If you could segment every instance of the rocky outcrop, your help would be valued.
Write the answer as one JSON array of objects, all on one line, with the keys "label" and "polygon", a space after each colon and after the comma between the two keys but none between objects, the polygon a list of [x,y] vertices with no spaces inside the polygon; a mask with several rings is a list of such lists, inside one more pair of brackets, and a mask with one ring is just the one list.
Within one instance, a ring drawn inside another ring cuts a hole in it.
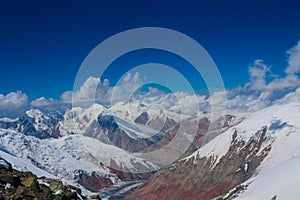
[{"label": "rocky outcrop", "polygon": [[33,200],[37,199],[42,200],[85,200],[100,199],[100,197],[98,196],[87,197],[83,196],[80,189],[71,185],[64,185],[60,180],[43,177],[38,177],[34,174],[30,172],[21,172],[13,169],[10,163],[0,157],[0,200],[19,200],[23,199],[28,200]]},{"label": "rocky outcrop", "polygon": [[178,161],[169,167],[159,171],[155,174],[146,182],[124,199],[129,200],[144,200],[149,199],[154,200],[158,199],[189,200],[199,199],[204,200],[212,199],[220,196],[228,192],[246,180],[254,174],[256,169],[271,149],[271,142],[267,134],[267,128],[265,127],[258,131],[247,141],[237,137],[237,132],[233,133],[230,147],[226,154],[218,160],[215,156],[205,157],[198,157],[200,156],[191,157]]}]

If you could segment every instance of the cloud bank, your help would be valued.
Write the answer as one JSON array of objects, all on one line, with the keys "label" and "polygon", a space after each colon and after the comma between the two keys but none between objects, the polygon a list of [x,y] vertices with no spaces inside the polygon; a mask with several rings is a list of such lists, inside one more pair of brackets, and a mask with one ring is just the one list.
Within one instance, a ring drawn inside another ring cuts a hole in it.
[{"label": "cloud bank", "polygon": [[129,101],[128,97],[129,98],[132,91],[134,91],[142,86],[142,78],[138,72],[134,73],[135,74],[129,73],[125,74],[119,82],[113,87],[109,86],[109,80],[105,79],[101,84],[100,78],[93,77],[89,77],[77,91],[68,91],[64,92],[61,96],[61,101],[68,103],[74,103],[76,104],[85,103],[89,104],[95,102],[104,102],[111,103],[111,101],[118,102],[122,101],[124,102]]},{"label": "cloud bank", "polygon": [[[143,80],[146,80],[138,72],[125,74],[115,86],[110,86],[109,80],[105,79],[102,83],[99,77],[89,77],[77,91],[67,91],[62,94],[59,100],[42,97],[31,101],[30,105],[34,107],[51,106],[62,104],[86,102],[91,103],[97,102],[111,104],[119,102],[125,103],[134,101],[137,103],[158,104],[171,111],[179,113],[183,106],[186,114],[195,114],[199,109],[203,111],[209,111],[211,106],[220,107],[225,105],[228,110],[237,111],[255,111],[269,106],[275,104],[282,104],[292,102],[300,101],[300,39],[296,45],[287,51],[287,65],[282,76],[273,75],[271,66],[265,64],[263,60],[256,60],[248,67],[249,79],[251,80],[243,85],[230,90],[222,91],[217,91],[210,96],[197,95],[198,104],[194,104],[195,96],[186,92],[180,92],[166,93],[156,88],[149,87],[149,92],[138,92],[143,85]],[[28,99],[27,95],[20,91],[15,92],[11,92],[5,95],[0,94],[0,110],[18,109],[28,104]],[[226,99],[222,98],[225,91]]]},{"label": "cloud bank", "polygon": [[53,105],[59,103],[59,101],[57,100],[52,99],[54,98],[46,99],[45,97],[41,97],[36,99],[30,102],[31,106],[38,107],[48,106]]},{"label": "cloud bank", "polygon": [[11,92],[5,95],[1,94],[0,95],[0,110],[12,110],[17,109],[21,107],[26,105],[28,101],[28,96],[21,91],[16,91],[18,92]]},{"label": "cloud bank", "polygon": [[227,107],[230,109],[235,109],[245,111],[255,111],[264,108],[273,104],[282,103],[280,104],[287,103],[294,101],[300,101],[299,94],[300,81],[299,77],[300,69],[300,39],[297,44],[287,52],[288,58],[288,66],[286,67],[284,77],[277,76],[271,80],[272,81],[267,82],[268,73],[272,72],[271,71],[271,67],[264,64],[263,60],[256,60],[249,68],[250,82],[246,83],[243,87],[239,87],[232,90],[227,91]]}]

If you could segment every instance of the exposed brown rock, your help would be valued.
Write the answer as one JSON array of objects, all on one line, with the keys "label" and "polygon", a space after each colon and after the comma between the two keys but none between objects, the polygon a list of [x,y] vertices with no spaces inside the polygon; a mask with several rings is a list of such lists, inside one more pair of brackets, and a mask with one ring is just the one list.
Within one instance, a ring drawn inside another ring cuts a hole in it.
[{"label": "exposed brown rock", "polygon": [[99,175],[95,172],[91,173],[89,173],[83,170],[77,170],[76,175],[77,173],[77,177],[75,178],[79,184],[80,184],[87,189],[91,191],[98,191],[104,188],[108,188],[112,186],[113,186],[113,182],[108,178],[103,177]]},{"label": "exposed brown rock", "polygon": [[102,199],[98,196],[100,195],[95,195],[91,196],[87,199],[90,200],[100,200]]},{"label": "exposed brown rock", "polygon": [[[229,150],[216,164],[214,157],[190,159],[178,161],[173,165],[160,171],[155,174],[146,182],[125,198],[127,200],[166,200],[170,199],[175,200],[196,200],[194,199],[209,200],[221,196],[237,186],[252,176],[262,160],[263,160],[270,150],[271,146],[262,147],[262,143],[267,140],[267,128],[263,127],[260,131],[256,132],[254,136],[250,140],[246,142],[241,139],[234,137]],[[257,154],[258,150],[262,153]]]},{"label": "exposed brown rock", "polygon": [[39,186],[39,182],[38,184],[37,178],[32,176],[33,177],[29,177],[25,179],[21,182],[23,186],[24,185],[26,187],[34,187],[38,188]]},{"label": "exposed brown rock", "polygon": [[[67,185],[69,186],[64,186],[60,180],[57,180],[43,177],[39,178],[31,172],[21,172],[13,169],[9,170],[7,167],[8,162],[1,158],[2,162],[2,166],[7,166],[0,169],[0,200],[72,200],[87,199],[81,195],[81,190],[73,186]],[[43,181],[39,185],[38,179]]]}]

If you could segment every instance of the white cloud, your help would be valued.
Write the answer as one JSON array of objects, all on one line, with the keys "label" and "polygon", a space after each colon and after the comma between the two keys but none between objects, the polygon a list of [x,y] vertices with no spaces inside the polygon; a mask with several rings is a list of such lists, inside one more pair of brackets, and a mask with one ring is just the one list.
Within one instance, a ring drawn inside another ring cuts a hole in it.
[{"label": "white cloud", "polygon": [[268,84],[268,89],[271,90],[284,90],[294,89],[300,86],[300,80],[298,76],[293,74],[289,74],[285,76],[287,77],[281,78],[277,78],[273,80],[273,81]]},{"label": "white cloud", "polygon": [[131,82],[135,83],[139,83],[142,79],[139,73],[137,72],[135,72],[132,78]]},{"label": "white cloud", "polygon": [[109,86],[109,82],[110,83],[108,79],[104,79],[103,83],[101,84],[105,86]]},{"label": "white cloud", "polygon": [[131,73],[128,73],[124,76],[123,81],[125,82],[129,82],[131,78]]},{"label": "white cloud", "polygon": [[269,67],[263,63],[263,60],[256,60],[253,65],[249,67],[250,83],[250,84],[246,86],[249,86],[249,89],[254,90],[260,91],[265,89],[266,85],[266,73],[270,71],[270,67]]},{"label": "white cloud", "polygon": [[65,102],[72,102],[72,100],[75,102],[79,102],[90,101],[94,99],[95,97],[95,92],[100,81],[100,78],[90,77],[83,83],[83,84],[78,91],[76,91],[73,93],[72,91],[68,91],[64,92],[61,96],[61,99]]},{"label": "white cloud", "polygon": [[300,88],[299,88],[294,91],[287,94],[282,98],[277,100],[275,103],[281,104],[295,102],[300,102]]},{"label": "white cloud", "polygon": [[51,98],[49,99],[44,98],[46,97],[41,97],[39,98],[38,98],[32,101],[31,104],[32,106],[39,107],[52,105],[58,103],[58,101]]},{"label": "white cloud", "polygon": [[22,91],[18,91],[16,92],[11,92],[6,95],[0,94],[0,110],[18,109],[19,108],[27,104],[28,100],[28,98],[26,94],[21,92]]},{"label": "white cloud", "polygon": [[[276,103],[281,103],[295,101],[299,101],[300,93],[300,80],[299,76],[300,68],[300,40],[296,46],[291,49],[287,52],[288,56],[288,66],[286,67],[284,76],[271,74],[271,67],[267,65],[261,60],[257,60],[248,68],[249,72],[250,81],[243,86],[240,86],[231,90],[221,92],[219,91],[212,94],[211,97],[198,96],[199,103],[192,102],[194,96],[184,92],[177,92],[170,94],[163,93],[155,88],[150,88],[148,93],[139,94],[136,90],[142,86],[145,79],[138,72],[125,74],[121,80],[113,87],[109,87],[109,80],[104,80],[102,85],[99,78],[89,77],[84,83],[79,90],[74,92],[68,91],[61,95],[62,100],[71,102],[72,98],[76,101],[87,101],[96,100],[105,101],[110,103],[112,98],[112,103],[123,102],[128,102],[132,95],[137,97],[135,101],[150,103],[156,103],[171,111],[182,112],[182,107],[187,113],[194,113],[198,111],[198,107],[202,110],[207,110],[211,107],[222,106],[226,105],[229,110],[254,111],[261,109]],[[224,99],[224,92],[226,93],[226,99]]]},{"label": "white cloud", "polygon": [[212,106],[220,105],[224,105],[226,102],[226,91],[215,91],[209,98],[209,104]]},{"label": "white cloud", "polygon": [[70,103],[83,103],[89,105],[95,101],[108,102],[110,103],[111,101],[115,102],[124,101],[128,101],[132,94],[135,90],[140,88],[142,84],[142,78],[138,72],[133,73],[128,73],[118,82],[116,86],[112,87],[109,86],[109,80],[105,79],[101,85],[100,78],[89,77],[78,90],[74,92],[72,91],[67,91],[63,93],[60,97],[62,101]]},{"label": "white cloud", "polygon": [[72,96],[73,92],[71,91],[67,91],[63,93],[60,97],[62,101],[68,103],[72,102]]},{"label": "white cloud", "polygon": [[285,69],[286,74],[292,74],[299,73],[300,71],[300,40],[299,40],[296,46],[295,46],[288,51],[288,57],[289,55],[288,62],[289,66]]},{"label": "white cloud", "polygon": [[125,74],[125,76],[115,85],[117,86],[112,87],[109,93],[107,93],[111,96],[108,96],[109,100],[114,104],[114,103],[122,101],[123,102],[128,102],[133,96],[133,94],[138,94],[137,90],[140,89],[143,84],[143,77],[141,77],[140,73],[136,72],[134,74],[130,73]]},{"label": "white cloud", "polygon": [[235,88],[235,89],[228,91],[228,95],[227,105],[228,109],[236,110],[249,111],[255,111],[271,105],[275,103],[286,103],[294,101],[299,101],[300,91],[300,81],[299,77],[300,67],[300,40],[296,46],[291,49],[287,52],[288,56],[288,65],[285,71],[285,76],[281,77],[277,76],[272,76],[275,77],[271,81],[267,82],[266,79],[268,77],[268,73],[271,71],[271,67],[264,64],[262,60],[255,61],[253,65],[249,67],[250,82],[246,83],[244,87]]}]

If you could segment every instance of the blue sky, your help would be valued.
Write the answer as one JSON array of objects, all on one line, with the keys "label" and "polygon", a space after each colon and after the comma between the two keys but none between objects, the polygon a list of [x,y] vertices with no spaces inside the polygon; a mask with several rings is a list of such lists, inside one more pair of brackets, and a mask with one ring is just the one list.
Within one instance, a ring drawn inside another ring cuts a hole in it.
[{"label": "blue sky", "polygon": [[[299,39],[300,29],[299,23],[300,15],[298,1],[162,1],[130,1],[78,1],[74,3],[55,1],[9,1],[0,3],[0,21],[1,27],[0,36],[0,94],[6,94],[12,91],[22,90],[32,100],[41,96],[59,98],[64,91],[71,90],[78,69],[83,60],[94,47],[107,38],[122,31],[133,28],[151,26],[170,28],[184,33],[198,41],[209,53],[219,68],[226,87],[233,88],[249,81],[248,68],[256,59],[263,59],[267,64],[272,65],[272,73],[282,75],[287,65],[286,51],[295,45]],[[186,74],[191,74],[191,68],[186,65],[179,65],[181,61],[169,55],[162,53],[152,57],[148,52],[141,53],[137,53],[117,61],[110,71],[106,73],[106,78],[110,79],[111,85],[115,82],[122,66],[127,65],[128,69],[136,64],[140,64],[155,60],[165,64],[181,67]],[[188,79],[197,84],[197,76]],[[196,86],[201,91],[201,84]]]}]

